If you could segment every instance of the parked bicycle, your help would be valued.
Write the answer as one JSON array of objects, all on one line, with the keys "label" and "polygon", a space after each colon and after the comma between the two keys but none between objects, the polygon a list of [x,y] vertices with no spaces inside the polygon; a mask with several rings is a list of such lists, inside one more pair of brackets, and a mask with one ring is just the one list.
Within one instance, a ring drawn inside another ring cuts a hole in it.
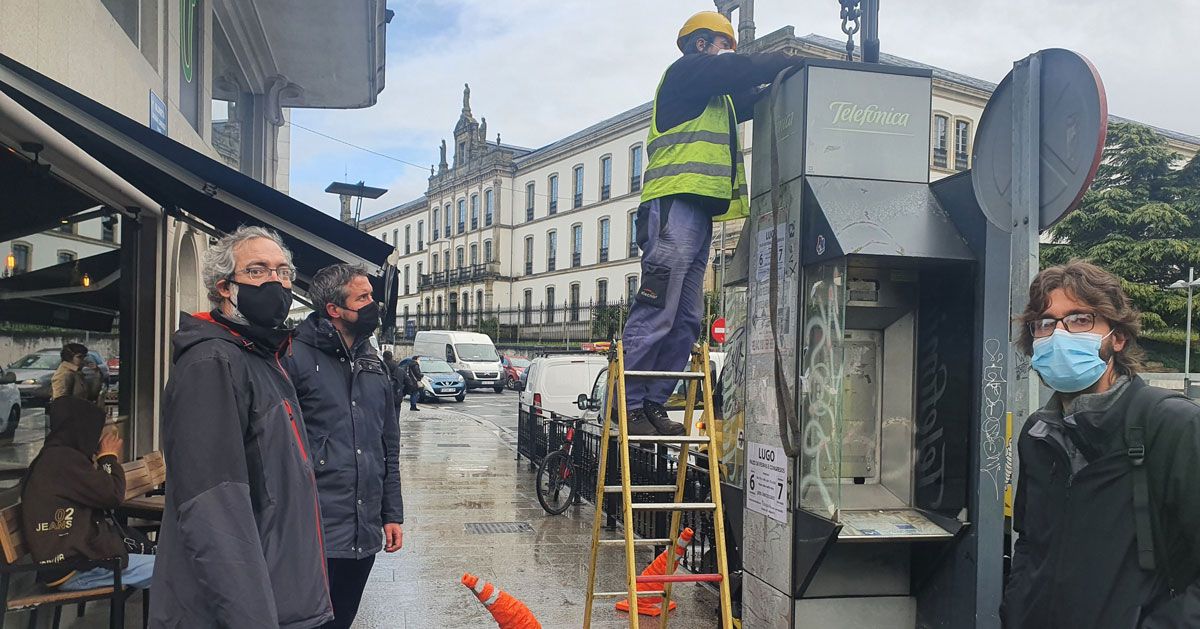
[{"label": "parked bicycle", "polygon": [[536,491],[539,502],[545,511],[552,516],[562,514],[572,503],[577,502],[579,488],[580,468],[572,455],[575,432],[583,420],[579,418],[552,417],[553,421],[560,422],[566,426],[565,438],[561,447],[556,451],[548,453],[543,459],[538,468],[536,478]]}]

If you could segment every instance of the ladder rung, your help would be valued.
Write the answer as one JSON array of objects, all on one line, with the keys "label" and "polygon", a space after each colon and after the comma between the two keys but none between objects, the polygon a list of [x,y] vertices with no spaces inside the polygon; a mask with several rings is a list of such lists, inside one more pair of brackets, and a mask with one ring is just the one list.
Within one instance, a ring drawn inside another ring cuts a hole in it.
[{"label": "ladder rung", "polygon": [[[631,487],[632,493],[673,493],[677,489],[675,485],[635,485]],[[606,485],[604,488],[605,493],[622,493],[622,485]]]},{"label": "ladder rung", "polygon": [[[620,591],[606,592],[597,592],[593,593],[593,597],[606,597],[611,598],[628,596],[628,592],[624,590]],[[666,593],[662,590],[640,590],[634,593],[639,597],[648,596],[664,596]]]},{"label": "ladder rung", "polygon": [[636,503],[631,505],[633,511],[640,511],[687,510],[692,511],[715,510],[716,506],[715,503]]},{"label": "ladder rung", "polygon": [[661,575],[640,575],[636,577],[636,583],[669,583],[692,582],[719,582],[723,580],[723,576],[719,573],[707,574],[693,574],[679,573],[681,574]]},{"label": "ladder rung", "polygon": [[712,438],[707,435],[682,435],[678,436],[670,435],[632,435],[627,438],[632,443],[666,443],[670,444],[679,443],[693,443],[708,444]]},{"label": "ladder rung", "polygon": [[685,379],[692,379],[699,380],[704,378],[703,372],[684,371],[680,372],[664,371],[638,371],[628,370],[623,373],[627,377]]},{"label": "ladder rung", "polygon": [[[669,538],[635,538],[633,541],[635,545],[652,545],[656,546],[663,545],[663,546],[668,545],[672,542]],[[626,540],[617,538],[619,539],[602,539],[598,541],[602,545],[624,545]]]}]

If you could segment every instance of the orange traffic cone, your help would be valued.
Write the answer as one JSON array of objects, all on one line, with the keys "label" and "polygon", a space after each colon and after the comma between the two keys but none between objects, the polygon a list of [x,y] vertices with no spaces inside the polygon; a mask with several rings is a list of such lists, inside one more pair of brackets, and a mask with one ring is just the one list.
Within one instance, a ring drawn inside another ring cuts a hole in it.
[{"label": "orange traffic cone", "polygon": [[486,607],[498,624],[499,629],[541,629],[541,625],[526,606],[518,600],[489,583],[481,580],[477,576],[465,573],[462,578],[462,584],[472,590],[479,601]]},{"label": "orange traffic cone", "polygon": [[[662,597],[655,596],[638,597],[638,613],[642,615],[657,616],[662,613],[661,607]],[[666,569],[670,548],[662,552],[641,574],[645,576],[666,574]],[[693,539],[694,533],[691,528],[684,528],[677,539],[674,555],[671,559],[673,569],[678,557],[682,556],[686,548]],[[663,590],[663,584],[657,583],[642,583],[637,585],[638,591]],[[629,611],[630,607],[628,599],[623,599],[615,604],[615,608],[619,611]],[[675,601],[670,601],[669,610],[674,610],[676,606]]]}]

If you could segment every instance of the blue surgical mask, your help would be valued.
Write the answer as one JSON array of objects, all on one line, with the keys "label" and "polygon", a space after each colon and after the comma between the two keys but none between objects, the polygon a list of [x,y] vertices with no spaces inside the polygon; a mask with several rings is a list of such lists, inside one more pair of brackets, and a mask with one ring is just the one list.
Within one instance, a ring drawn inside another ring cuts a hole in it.
[{"label": "blue surgical mask", "polygon": [[1101,346],[1105,336],[1089,332],[1072,333],[1056,328],[1051,336],[1033,340],[1032,366],[1050,388],[1062,393],[1077,393],[1089,388],[1099,380],[1107,369],[1107,362],[1100,357]]}]

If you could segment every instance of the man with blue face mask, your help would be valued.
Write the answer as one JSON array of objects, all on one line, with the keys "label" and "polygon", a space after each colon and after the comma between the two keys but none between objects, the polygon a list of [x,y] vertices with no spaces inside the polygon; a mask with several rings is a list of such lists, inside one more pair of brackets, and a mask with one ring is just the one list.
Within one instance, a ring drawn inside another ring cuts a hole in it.
[{"label": "man with blue face mask", "polygon": [[1048,404],[1030,416],[1018,438],[1019,468],[1012,523],[1018,537],[1001,613],[1005,627],[1023,629],[1200,627],[1200,406],[1177,394],[1147,385],[1137,374],[1142,356],[1137,343],[1140,315],[1132,308],[1118,278],[1094,265],[1075,261],[1043,270],[1032,282],[1017,344],[1045,384],[1055,391]]}]

